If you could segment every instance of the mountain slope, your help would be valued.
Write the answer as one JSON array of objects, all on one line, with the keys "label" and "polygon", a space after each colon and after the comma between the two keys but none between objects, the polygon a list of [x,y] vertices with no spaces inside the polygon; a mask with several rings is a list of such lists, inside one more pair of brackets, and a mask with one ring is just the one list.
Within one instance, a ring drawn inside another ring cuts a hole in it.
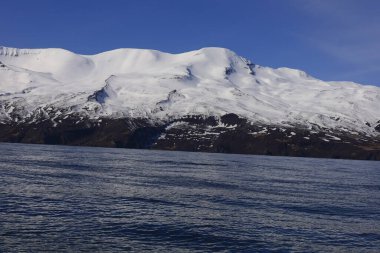
[{"label": "mountain slope", "polygon": [[[76,129],[83,123],[86,129],[95,126],[99,127],[104,121],[113,122],[128,120],[131,124],[127,129],[135,132],[137,121],[144,121],[140,127],[161,127],[143,147],[159,146],[165,139],[169,130],[178,129],[188,134],[184,118],[203,119],[202,126],[217,135],[224,134],[222,128],[229,130],[239,128],[238,119],[244,119],[245,125],[240,131],[251,136],[260,135],[273,136],[268,129],[276,129],[283,133],[292,129],[293,135],[288,133],[277,137],[279,139],[298,137],[296,131],[307,131],[302,140],[308,140],[312,134],[325,133],[332,137],[323,135],[317,139],[326,142],[342,140],[342,136],[349,136],[351,144],[359,140],[376,146],[380,131],[380,88],[347,82],[325,82],[314,78],[301,71],[287,68],[274,69],[256,65],[227,49],[219,48],[207,48],[180,54],[169,54],[153,50],[133,49],[119,49],[94,55],[78,55],[62,49],[20,49],[0,47],[0,123],[4,127],[15,125],[24,127],[31,124],[49,124],[48,128],[63,129],[67,129],[64,124],[71,124]],[[7,141],[7,136],[20,136],[13,141],[24,141],[19,130],[0,138]],[[223,123],[223,116],[228,119],[233,114],[231,124]],[[205,150],[195,142],[193,150]],[[183,143],[189,143],[189,138],[179,141]],[[179,149],[172,146],[173,141],[169,141],[172,149]],[[203,146],[215,145],[214,141]],[[199,125],[192,128],[200,130]],[[256,131],[250,127],[259,127]],[[135,144],[139,142],[136,136]]]}]

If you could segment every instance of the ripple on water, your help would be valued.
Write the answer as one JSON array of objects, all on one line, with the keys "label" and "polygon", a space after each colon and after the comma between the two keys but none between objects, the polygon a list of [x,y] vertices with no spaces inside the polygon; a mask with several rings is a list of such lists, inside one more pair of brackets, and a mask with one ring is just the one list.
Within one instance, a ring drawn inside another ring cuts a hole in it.
[{"label": "ripple on water", "polygon": [[380,171],[379,162],[296,158],[133,150],[13,144],[0,144],[0,252],[77,251],[142,251],[207,252],[224,251],[265,252],[271,251],[290,252],[330,251],[341,252],[380,252]]}]

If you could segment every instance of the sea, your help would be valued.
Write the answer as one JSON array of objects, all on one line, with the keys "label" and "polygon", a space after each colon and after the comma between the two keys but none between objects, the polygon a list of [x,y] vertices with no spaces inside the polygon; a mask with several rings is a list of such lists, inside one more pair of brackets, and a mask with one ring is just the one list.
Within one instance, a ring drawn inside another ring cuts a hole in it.
[{"label": "sea", "polygon": [[363,161],[264,156],[204,153],[62,146],[0,143],[0,252],[380,252],[380,161]]}]

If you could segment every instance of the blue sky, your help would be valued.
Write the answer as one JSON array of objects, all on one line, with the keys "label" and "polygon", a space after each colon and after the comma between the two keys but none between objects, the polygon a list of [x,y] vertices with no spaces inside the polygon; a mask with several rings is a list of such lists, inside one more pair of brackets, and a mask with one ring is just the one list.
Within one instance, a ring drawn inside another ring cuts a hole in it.
[{"label": "blue sky", "polygon": [[196,0],[74,0],[70,1],[36,0],[13,0],[0,2],[1,14],[0,45],[12,47],[31,48],[59,47],[83,54],[92,54],[117,48],[148,48],[175,53],[211,46],[226,47],[260,65],[275,67],[283,66],[301,69],[318,78],[325,80],[347,80],[367,84],[380,85],[380,1],[376,0]]}]

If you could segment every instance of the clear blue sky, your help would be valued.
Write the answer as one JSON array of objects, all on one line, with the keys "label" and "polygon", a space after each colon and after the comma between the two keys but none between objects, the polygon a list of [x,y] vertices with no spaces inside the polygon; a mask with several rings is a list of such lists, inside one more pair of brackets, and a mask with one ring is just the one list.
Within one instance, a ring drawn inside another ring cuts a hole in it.
[{"label": "clear blue sky", "polygon": [[0,45],[12,47],[31,48],[59,47],[83,54],[92,54],[117,48],[149,48],[174,53],[187,51],[210,46],[226,47],[260,65],[275,67],[283,66],[301,69],[318,78],[325,80],[349,80],[366,84],[380,85],[380,0],[192,0],[55,0],[9,0],[0,2],[1,16]]}]

